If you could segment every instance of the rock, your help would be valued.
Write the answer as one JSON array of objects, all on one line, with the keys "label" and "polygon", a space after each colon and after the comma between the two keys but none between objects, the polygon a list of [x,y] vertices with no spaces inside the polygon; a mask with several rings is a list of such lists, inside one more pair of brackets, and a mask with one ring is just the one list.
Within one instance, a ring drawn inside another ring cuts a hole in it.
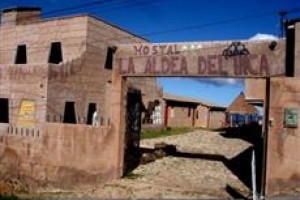
[{"label": "rock", "polygon": [[156,158],[154,154],[152,153],[144,153],[141,158],[140,160],[140,164],[145,164],[155,161]]}]

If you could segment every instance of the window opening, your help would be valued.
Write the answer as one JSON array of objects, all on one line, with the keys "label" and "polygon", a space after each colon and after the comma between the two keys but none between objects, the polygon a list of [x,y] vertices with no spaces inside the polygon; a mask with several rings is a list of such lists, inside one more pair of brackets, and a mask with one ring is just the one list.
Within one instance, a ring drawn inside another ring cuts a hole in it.
[{"label": "window opening", "polygon": [[96,110],[96,104],[94,103],[89,103],[87,116],[87,120],[86,124],[91,125],[92,125],[93,117],[93,115]]},{"label": "window opening", "polygon": [[65,107],[64,114],[63,123],[75,124],[77,123],[76,120],[76,115],[74,102],[67,102],[65,103]]},{"label": "window opening", "polygon": [[63,61],[62,51],[61,42],[54,42],[52,43],[51,44],[50,54],[49,57],[49,63],[58,64]]},{"label": "window opening", "polygon": [[27,64],[27,50],[26,45],[18,45],[16,55],[15,64]]},{"label": "window opening", "polygon": [[5,98],[0,98],[0,123],[9,123],[9,100]]}]

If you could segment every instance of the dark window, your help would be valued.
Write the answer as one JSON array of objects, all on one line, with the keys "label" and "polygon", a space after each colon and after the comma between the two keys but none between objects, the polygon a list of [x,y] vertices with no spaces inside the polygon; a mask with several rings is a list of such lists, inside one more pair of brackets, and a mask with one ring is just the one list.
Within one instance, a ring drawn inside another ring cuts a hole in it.
[{"label": "dark window", "polygon": [[112,69],[113,67],[113,55],[116,50],[116,47],[108,47],[107,50],[107,54],[106,58],[105,67],[107,69]]},{"label": "dark window", "polygon": [[76,118],[75,107],[74,102],[66,102],[65,105],[64,115],[63,122],[64,123],[76,124]]},{"label": "dark window", "polygon": [[96,104],[94,103],[89,103],[88,111],[87,116],[87,124],[91,125],[92,123],[93,115],[96,110]]},{"label": "dark window", "polygon": [[191,108],[188,108],[188,117],[192,116],[191,115]]},{"label": "dark window", "polygon": [[50,55],[49,56],[49,61],[48,61],[49,63],[58,64],[63,61],[62,50],[61,43],[59,42],[55,42],[51,43]]},{"label": "dark window", "polygon": [[8,99],[2,98],[0,98],[0,123],[9,123],[9,103]]},{"label": "dark window", "polygon": [[199,119],[199,111],[197,110],[196,114],[196,118]]},{"label": "dark window", "polygon": [[20,45],[17,47],[17,51],[15,60],[15,64],[27,64],[27,54],[26,45]]}]

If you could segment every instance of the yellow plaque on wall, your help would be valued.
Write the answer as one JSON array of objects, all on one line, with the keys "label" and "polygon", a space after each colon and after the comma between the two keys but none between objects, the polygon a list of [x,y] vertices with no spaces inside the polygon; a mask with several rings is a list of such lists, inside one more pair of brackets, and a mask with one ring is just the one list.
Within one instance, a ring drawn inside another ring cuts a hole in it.
[{"label": "yellow plaque on wall", "polygon": [[22,100],[18,116],[18,125],[25,127],[26,127],[30,128],[35,126],[35,101],[31,100]]}]

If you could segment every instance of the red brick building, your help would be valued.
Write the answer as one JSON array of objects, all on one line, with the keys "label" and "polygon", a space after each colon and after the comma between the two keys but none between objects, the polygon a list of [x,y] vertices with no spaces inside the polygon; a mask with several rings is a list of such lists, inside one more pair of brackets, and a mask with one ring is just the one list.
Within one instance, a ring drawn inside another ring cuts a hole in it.
[{"label": "red brick building", "polygon": [[221,106],[216,105],[211,103],[196,99],[175,95],[164,93],[163,99],[164,101],[163,106],[164,104],[164,119],[163,121],[165,126],[170,127],[197,127],[213,129],[220,128],[222,127],[225,120],[225,112],[226,108]]},{"label": "red brick building", "polygon": [[245,96],[244,93],[240,93],[228,107],[226,110],[226,119],[227,126],[232,127],[236,127],[245,125],[250,124],[253,122],[258,122],[258,110],[252,105],[246,102]]}]

